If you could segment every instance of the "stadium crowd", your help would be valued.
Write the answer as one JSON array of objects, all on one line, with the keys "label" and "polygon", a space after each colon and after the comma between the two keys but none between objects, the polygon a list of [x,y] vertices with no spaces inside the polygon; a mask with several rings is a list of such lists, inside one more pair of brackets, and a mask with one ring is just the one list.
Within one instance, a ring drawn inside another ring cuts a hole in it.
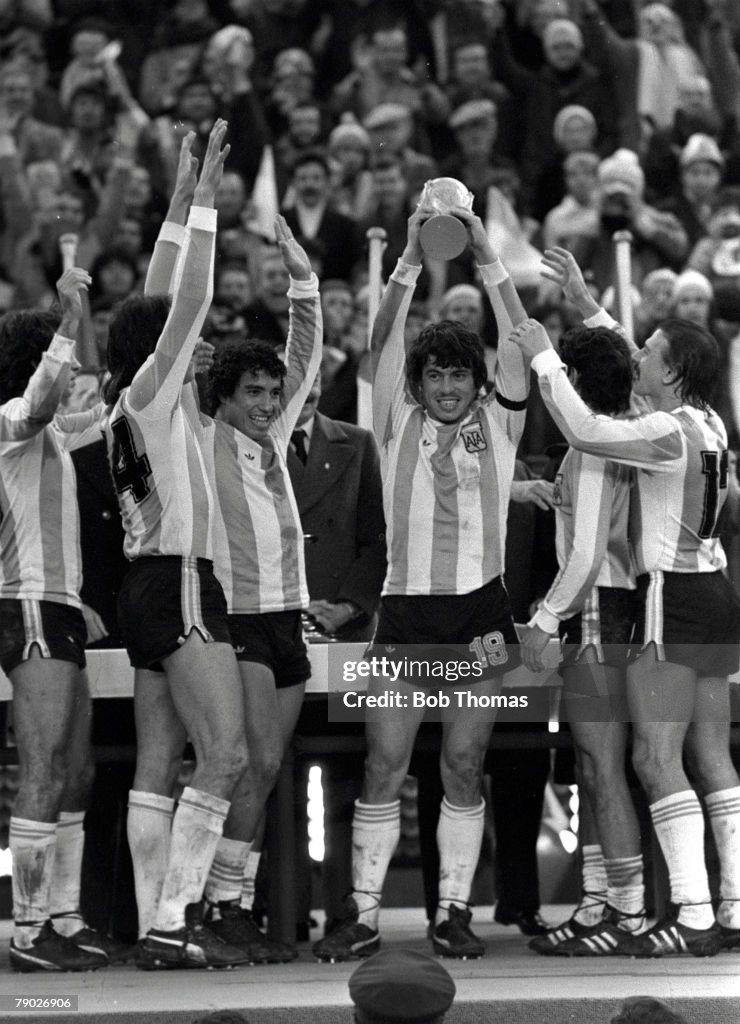
[{"label": "stadium crowd", "polygon": [[[737,452],[740,448],[740,10],[726,0],[524,0],[88,0],[0,1],[0,515],[0,663],[12,682],[21,782],[10,828],[15,922],[10,961],[17,970],[90,970],[132,955],[143,969],[290,961],[296,949],[259,931],[252,910],[267,800],[297,721],[309,668],[302,627],[377,645],[464,643],[484,665],[481,694],[498,694],[502,672],[522,659],[535,672],[549,638],[562,636],[565,701],[585,808],[581,838],[583,898],[568,923],[546,929],[531,904],[500,913],[543,955],[705,956],[740,947],[740,788],[729,750],[730,690],[740,639]],[[88,925],[79,912],[83,824],[92,782],[84,646],[122,638],[135,671],[137,762],[127,815],[141,940],[134,951]],[[365,774],[352,801],[351,891],[313,951],[320,961],[365,957],[378,950],[380,893],[400,832],[400,795],[423,713],[367,720]],[[486,948],[471,929],[470,893],[485,826],[482,780],[493,721],[464,712],[443,723],[439,769],[439,880],[429,912],[433,949],[444,957],[480,957]],[[630,719],[633,760],[668,867],[672,899],[667,917],[647,928],[639,826],[624,772]],[[468,187],[472,204],[452,208],[468,239],[463,253],[447,262],[424,254],[425,181],[451,176]],[[510,501],[538,507],[547,520],[541,556],[508,560]],[[630,232],[631,324],[624,324],[613,235]],[[382,299],[375,320],[366,231],[384,228]],[[721,879],[713,906],[705,862],[703,804],[717,847]],[[116,561],[81,578],[86,546],[118,539]],[[103,492],[106,539],[93,538],[82,486]],[[195,749],[196,770],[175,801],[175,787],[186,737]],[[318,480],[331,466],[354,467],[340,494]],[[362,409],[362,374],[373,379],[372,424]],[[531,579],[512,578],[525,559]]]}]

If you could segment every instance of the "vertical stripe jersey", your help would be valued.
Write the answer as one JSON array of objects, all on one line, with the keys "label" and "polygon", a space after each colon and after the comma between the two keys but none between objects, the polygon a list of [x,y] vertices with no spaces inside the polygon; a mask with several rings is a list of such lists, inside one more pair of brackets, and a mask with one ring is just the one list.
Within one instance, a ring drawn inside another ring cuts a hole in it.
[{"label": "vertical stripe jersey", "polygon": [[319,369],[322,355],[323,328],[317,279],[314,274],[309,281],[290,280],[290,322],[286,355],[287,369],[281,401],[282,411],[270,425],[266,438],[259,443],[223,421],[205,419],[206,457],[213,468],[216,511],[214,518],[214,571],[224,590],[230,614],[255,614],[305,608],[309,600],[305,568],[303,530],[286,463],[287,449],[293,429]]},{"label": "vertical stripe jersey", "polygon": [[[212,558],[212,527],[213,497],[207,468],[204,461],[198,421],[188,416],[183,406],[183,384],[212,296],[212,290],[216,210],[191,206],[171,311],[154,351],[137,372],[129,388],[122,392],[106,423],[108,449],[125,532],[124,551],[129,559],[152,555]],[[173,241],[179,228],[166,224],[158,242]]]},{"label": "vertical stripe jersey", "polygon": [[556,547],[559,571],[545,598],[530,624],[550,633],[556,633],[559,623],[582,611],[594,587],[607,587],[633,590],[636,584],[628,539],[628,525],[632,472],[628,467],[571,449],[566,453],[555,481]]},{"label": "vertical stripe jersey", "polygon": [[493,393],[475,401],[461,422],[445,425],[432,419],[406,389],[405,378],[404,325],[420,268],[399,262],[391,280],[402,287],[398,307],[388,315],[387,338],[380,351],[373,379],[373,420],[380,449],[388,550],[388,569],[382,595],[452,595],[472,592],[503,573],[507,513],[517,445],[522,434],[529,380],[519,348],[507,341],[512,324],[497,285],[507,277],[498,262],[480,270],[498,321],[500,341]]},{"label": "vertical stripe jersey", "polygon": [[69,416],[54,415],[68,385],[75,344],[72,340],[56,333],[22,394],[0,406],[0,598],[55,602],[80,608],[81,564],[76,478],[70,451],[99,437],[102,407]]},{"label": "vertical stripe jersey", "polygon": [[721,419],[711,410],[704,411],[684,404],[669,412],[656,411],[631,419],[616,419],[592,413],[568,381],[565,367],[553,350],[538,354],[531,364],[539,376],[542,396],[569,443],[579,450],[637,468],[630,512],[629,531],[637,575],[657,570],[680,573],[716,572],[727,565],[720,539],[714,535],[718,516],[727,494],[727,434]]}]

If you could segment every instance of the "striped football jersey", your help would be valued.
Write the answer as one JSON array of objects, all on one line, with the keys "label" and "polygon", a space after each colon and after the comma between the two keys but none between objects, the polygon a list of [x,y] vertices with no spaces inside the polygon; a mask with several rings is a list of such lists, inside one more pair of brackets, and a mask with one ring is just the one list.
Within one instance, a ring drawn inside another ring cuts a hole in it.
[{"label": "striped football jersey", "polygon": [[556,519],[556,547],[559,571],[532,623],[550,633],[556,632],[558,624],[583,610],[593,587],[634,589],[636,584],[628,537],[628,525],[632,472],[628,467],[571,449],[567,452],[555,480],[554,499]]},{"label": "striped football jersey", "polygon": [[452,595],[472,592],[503,573],[507,513],[517,445],[522,434],[529,380],[520,351],[506,340],[512,323],[495,284],[485,284],[497,318],[500,339],[493,392],[474,403],[461,422],[447,425],[433,420],[407,390],[405,376],[404,326],[415,283],[412,269],[400,263],[388,287],[402,288],[395,311],[390,303],[387,328],[379,312],[378,319],[388,335],[378,358],[373,381],[373,419],[381,455],[384,508],[387,526],[388,566],[383,595]]},{"label": "striped football jersey", "polygon": [[56,409],[67,387],[75,342],[56,334],[21,396],[0,405],[0,598],[55,602],[80,608],[81,564],[76,478],[70,451],[100,437],[102,406],[81,414],[55,416]]},{"label": "striped football jersey", "polygon": [[210,419],[206,432],[206,457],[213,467],[213,488],[216,500],[214,523],[214,572],[224,588],[229,613],[253,614],[305,608],[309,600],[305,568],[303,530],[286,463],[287,449],[293,429],[319,369],[322,353],[323,328],[317,280],[314,274],[309,282],[291,281],[289,327],[282,409],[262,442],[255,441],[225,422]]},{"label": "striped football jersey", "polygon": [[657,411],[632,419],[616,419],[592,413],[574,390],[556,353],[549,351],[538,355],[532,362],[540,379],[541,392],[556,422],[571,445],[584,452],[604,457],[637,468],[630,513],[630,536],[637,575],[657,570],[681,573],[715,572],[724,568],[727,562],[720,540],[715,535],[717,520],[727,493],[727,436],[723,423],[715,413],[683,404],[670,412]]},{"label": "striped football jersey", "polygon": [[192,206],[184,248],[178,268],[172,308],[155,350],[136,373],[131,386],[123,391],[105,424],[111,468],[125,529],[124,552],[130,560],[151,554],[211,558],[213,497],[201,446],[199,423],[184,412],[182,398],[183,384],[212,295],[213,267],[216,211]]}]

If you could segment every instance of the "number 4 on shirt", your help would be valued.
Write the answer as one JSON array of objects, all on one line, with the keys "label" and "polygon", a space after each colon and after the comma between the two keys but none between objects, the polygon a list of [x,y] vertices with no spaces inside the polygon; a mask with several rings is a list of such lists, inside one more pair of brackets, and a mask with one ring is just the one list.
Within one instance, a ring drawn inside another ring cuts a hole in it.
[{"label": "number 4 on shirt", "polygon": [[130,424],[125,417],[120,417],[111,424],[111,431],[114,437],[112,453],[112,474],[117,493],[122,494],[128,490],[137,504],[144,500],[150,492],[151,465],[147,456],[138,454]]}]

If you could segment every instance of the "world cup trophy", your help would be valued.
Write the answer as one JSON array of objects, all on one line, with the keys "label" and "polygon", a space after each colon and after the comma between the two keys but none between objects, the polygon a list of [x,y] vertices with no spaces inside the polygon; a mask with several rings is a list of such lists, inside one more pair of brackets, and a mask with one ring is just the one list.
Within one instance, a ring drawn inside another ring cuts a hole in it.
[{"label": "world cup trophy", "polygon": [[449,212],[451,208],[458,206],[471,210],[474,197],[463,183],[454,178],[442,177],[426,181],[419,203],[432,208],[437,212],[421,226],[419,238],[424,252],[431,258],[449,261],[461,254],[465,248],[468,238],[466,227],[462,222]]}]

